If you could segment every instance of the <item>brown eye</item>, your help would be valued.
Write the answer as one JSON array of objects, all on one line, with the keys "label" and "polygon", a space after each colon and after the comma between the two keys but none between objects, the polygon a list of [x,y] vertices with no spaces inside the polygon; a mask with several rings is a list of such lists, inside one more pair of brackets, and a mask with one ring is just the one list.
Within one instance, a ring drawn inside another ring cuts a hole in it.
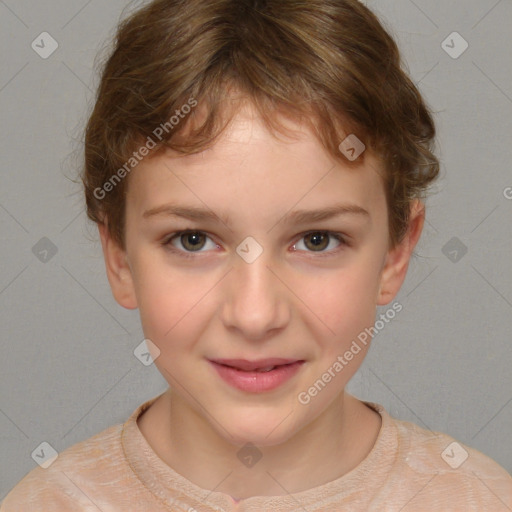
[{"label": "brown eye", "polygon": [[[336,254],[340,250],[349,245],[342,234],[320,231],[315,232],[310,232],[302,235],[302,237],[293,247],[294,252],[298,250],[308,253],[318,253],[318,256],[328,256]],[[332,241],[336,242],[334,246],[329,248]],[[305,249],[301,248],[300,245],[304,245]]]},{"label": "brown eye", "polygon": [[[207,252],[207,249],[215,249],[217,246],[209,236],[200,231],[184,231],[176,233],[162,242],[165,248],[179,255],[192,257],[196,253],[200,253]],[[210,245],[208,248],[208,242]]]},{"label": "brown eye", "polygon": [[208,238],[204,234],[197,232],[191,232],[189,233],[185,233],[180,236],[180,241],[183,247],[188,251],[194,251],[202,249],[204,247],[206,238]]},{"label": "brown eye", "polygon": [[316,251],[323,251],[329,244],[329,235],[325,233],[320,232],[316,233],[310,233],[303,238],[307,241],[310,240],[310,243],[306,242],[305,244],[307,248]]}]

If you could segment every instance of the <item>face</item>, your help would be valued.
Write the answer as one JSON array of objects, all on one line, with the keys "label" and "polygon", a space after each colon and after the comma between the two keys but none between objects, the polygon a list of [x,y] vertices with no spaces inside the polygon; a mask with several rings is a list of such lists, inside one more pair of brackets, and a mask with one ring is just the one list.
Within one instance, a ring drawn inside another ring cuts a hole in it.
[{"label": "face", "polygon": [[[109,278],[117,300],[126,307],[139,307],[144,334],[161,351],[154,362],[179,399],[184,414],[198,418],[231,443],[243,444],[249,440],[260,447],[284,442],[330,409],[362,362],[369,346],[360,344],[360,351],[314,396],[307,391],[347,352],[360,333],[374,324],[377,304],[388,303],[399,289],[407,265],[408,251],[389,250],[387,206],[378,161],[367,152],[364,165],[352,168],[332,159],[312,133],[304,127],[287,121],[296,131],[296,138],[274,137],[249,107],[240,111],[213,148],[199,154],[179,157],[169,152],[141,162],[129,178],[126,217],[126,252],[118,252],[118,268],[113,270],[114,249],[108,249],[103,232],[104,249],[110,261]],[[278,366],[267,374],[230,369],[211,361],[243,359],[249,363],[279,357],[294,364]]]}]

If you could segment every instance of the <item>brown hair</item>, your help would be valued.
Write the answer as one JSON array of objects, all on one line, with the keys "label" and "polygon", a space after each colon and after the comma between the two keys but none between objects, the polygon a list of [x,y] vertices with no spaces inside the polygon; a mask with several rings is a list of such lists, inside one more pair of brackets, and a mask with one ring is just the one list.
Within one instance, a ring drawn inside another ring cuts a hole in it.
[{"label": "brown hair", "polygon": [[[422,196],[439,172],[439,161],[433,153],[435,126],[430,113],[418,90],[403,69],[397,45],[372,12],[357,0],[154,0],[119,24],[114,48],[104,66],[94,108],[85,131],[85,166],[83,176],[88,217],[99,224],[107,221],[110,235],[124,248],[124,225],[128,162],[133,160],[133,152],[151,139],[157,149],[167,147],[184,154],[201,151],[215,142],[237,109],[221,107],[228,88],[234,87],[255,105],[269,128],[280,130],[277,112],[309,120],[320,141],[336,159],[344,158],[338,145],[351,132],[380,157],[385,172],[384,179],[389,216],[390,244],[395,245],[407,230],[411,201]],[[171,123],[172,116],[183,118],[184,106],[195,103],[206,113],[201,123],[190,123],[199,109],[191,111],[184,122]]]}]

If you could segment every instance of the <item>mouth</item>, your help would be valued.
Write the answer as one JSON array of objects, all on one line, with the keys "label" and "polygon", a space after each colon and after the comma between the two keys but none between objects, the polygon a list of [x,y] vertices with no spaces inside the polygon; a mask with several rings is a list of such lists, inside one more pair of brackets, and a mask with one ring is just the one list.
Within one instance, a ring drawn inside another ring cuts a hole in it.
[{"label": "mouth", "polygon": [[305,361],[303,360],[276,358],[268,358],[253,361],[249,361],[240,359],[225,359],[209,360],[219,376],[230,385],[240,390],[254,393],[272,390],[280,386],[293,377],[299,370],[302,365]]}]

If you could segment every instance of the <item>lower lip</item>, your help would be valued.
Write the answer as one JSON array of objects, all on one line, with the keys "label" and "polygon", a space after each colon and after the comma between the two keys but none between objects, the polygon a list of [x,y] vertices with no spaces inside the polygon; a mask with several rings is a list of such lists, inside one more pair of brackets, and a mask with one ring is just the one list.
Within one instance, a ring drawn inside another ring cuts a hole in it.
[{"label": "lower lip", "polygon": [[210,361],[210,362],[223,380],[232,386],[243,391],[256,393],[273,390],[283,384],[295,375],[298,371],[303,363],[303,361],[299,361],[291,364],[278,366],[273,370],[267,372],[247,371],[242,371]]}]

